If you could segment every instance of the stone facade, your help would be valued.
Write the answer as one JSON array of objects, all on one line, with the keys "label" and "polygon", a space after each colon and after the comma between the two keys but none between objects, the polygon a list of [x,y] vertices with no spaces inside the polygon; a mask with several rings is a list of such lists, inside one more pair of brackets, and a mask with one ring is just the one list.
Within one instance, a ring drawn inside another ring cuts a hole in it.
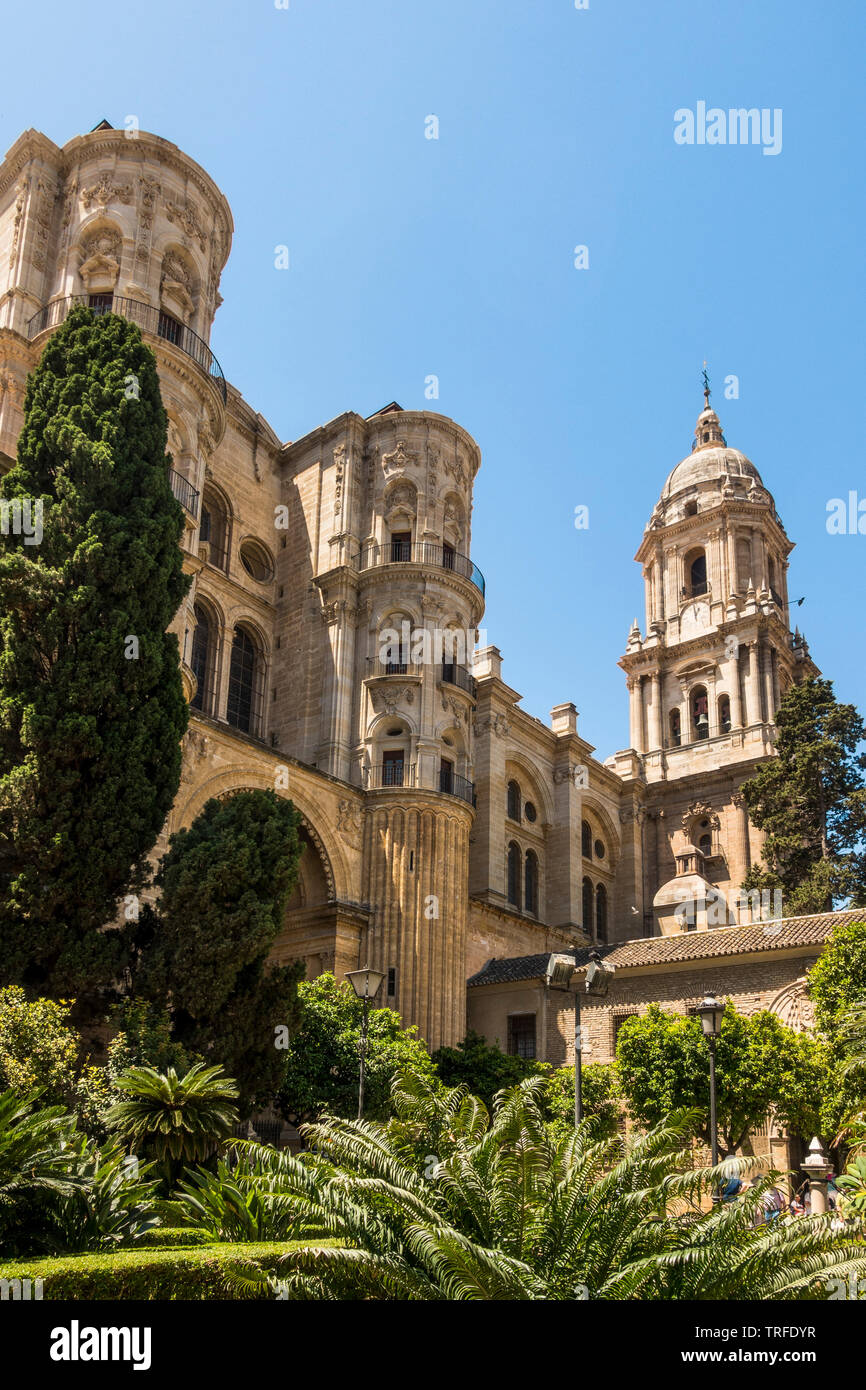
[{"label": "stone facade", "polygon": [[[456,1043],[466,1030],[466,981],[490,959],[613,944],[682,927],[671,906],[687,891],[732,890],[761,845],[737,795],[740,783],[772,749],[774,705],[789,682],[812,668],[804,641],[788,631],[785,569],[791,544],[753,465],[725,444],[709,406],[699,417],[694,452],[671,473],[637,554],[647,582],[646,637],[634,625],[623,661],[630,694],[631,746],[602,763],[580,731],[574,704],[556,705],[546,725],[522,709],[495,646],[475,647],[484,609],[484,579],[471,557],[472,489],[482,459],[476,442],[454,420],[392,403],[368,418],[348,411],[297,441],[285,443],[225,379],[208,343],[234,227],[228,203],[204,170],[167,140],[103,126],[60,147],[32,129],[18,138],[0,168],[0,468],[14,459],[27,374],[74,301],[134,319],[156,355],[168,419],[173,488],[185,511],[184,564],[194,583],[175,622],[192,713],[180,791],[157,850],[213,796],[268,785],[292,798],[302,815],[305,853],[275,957],[305,959],[308,975],[373,964],[387,973],[381,999],[418,1025],[431,1046]],[[567,1029],[553,1009],[544,1025],[553,1055],[568,1060]],[[712,925],[699,907],[695,927]]]}]

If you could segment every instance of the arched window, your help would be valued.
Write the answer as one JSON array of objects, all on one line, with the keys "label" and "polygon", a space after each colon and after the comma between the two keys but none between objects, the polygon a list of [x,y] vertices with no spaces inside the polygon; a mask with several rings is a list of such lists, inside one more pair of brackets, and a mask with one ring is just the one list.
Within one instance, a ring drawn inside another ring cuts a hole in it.
[{"label": "arched window", "polygon": [[205,488],[202,500],[199,535],[200,542],[206,542],[208,546],[208,563],[221,570],[226,571],[228,562],[228,537],[229,531],[227,509],[219,494],[211,488]]},{"label": "arched window", "polygon": [[521,904],[520,899],[521,875],[521,853],[520,848],[515,842],[511,842],[508,847],[507,856],[507,896],[509,904],[519,909]]},{"label": "arched window", "polygon": [[677,707],[670,711],[669,718],[670,740],[671,746],[675,747],[679,747],[681,743],[681,720],[680,711]]},{"label": "arched window", "polygon": [[226,717],[228,723],[242,731],[260,735],[261,705],[261,660],[256,646],[251,636],[244,628],[238,627],[235,631],[231,654],[227,709]]},{"label": "arched window", "polygon": [[607,941],[607,894],[605,886],[599,882],[596,889],[596,937],[598,941],[603,943]]},{"label": "arched window", "polygon": [[190,706],[206,714],[213,714],[214,693],[215,642],[216,636],[206,610],[201,604],[195,604],[194,611],[196,626],[193,634],[190,665],[197,682],[196,691]]},{"label": "arched window", "polygon": [[697,740],[709,738],[708,705],[707,690],[703,687],[697,687],[692,693],[690,702],[693,738]]},{"label": "arched window", "polygon": [[582,923],[584,931],[589,934],[592,935],[593,913],[593,886],[589,877],[583,878],[582,893]]},{"label": "arched window", "polygon": [[705,818],[695,823],[692,832],[692,841],[705,857],[711,857],[713,853],[713,842],[712,825],[709,819]]},{"label": "arched window", "polygon": [[537,856],[534,851],[530,850],[526,852],[525,863],[525,880],[524,905],[527,912],[538,916],[538,888],[539,884],[538,861]]},{"label": "arched window", "polygon": [[728,733],[731,729],[731,711],[730,700],[727,695],[723,695],[719,698],[718,705],[719,728],[721,733]]},{"label": "arched window", "polygon": [[592,859],[592,844],[593,840],[592,829],[588,821],[582,820],[581,833],[582,856],[588,859]]},{"label": "arched window", "polygon": [[508,782],[507,791],[507,814],[508,818],[519,822],[521,818],[521,794],[519,785],[516,781],[512,780]]},{"label": "arched window", "polygon": [[688,582],[690,596],[699,596],[707,593],[707,566],[705,552],[701,551],[690,562],[688,573]]}]

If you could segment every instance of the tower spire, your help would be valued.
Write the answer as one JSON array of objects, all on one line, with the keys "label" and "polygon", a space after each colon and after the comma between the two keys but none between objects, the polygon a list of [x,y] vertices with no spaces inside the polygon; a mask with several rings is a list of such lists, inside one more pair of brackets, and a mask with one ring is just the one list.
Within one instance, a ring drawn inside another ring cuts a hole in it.
[{"label": "tower spire", "polygon": [[694,441],[692,445],[692,452],[703,447],[711,446],[726,445],[726,440],[718,416],[710,405],[710,397],[712,392],[710,387],[706,360],[704,360],[702,375],[704,402],[704,406],[696,425]]}]

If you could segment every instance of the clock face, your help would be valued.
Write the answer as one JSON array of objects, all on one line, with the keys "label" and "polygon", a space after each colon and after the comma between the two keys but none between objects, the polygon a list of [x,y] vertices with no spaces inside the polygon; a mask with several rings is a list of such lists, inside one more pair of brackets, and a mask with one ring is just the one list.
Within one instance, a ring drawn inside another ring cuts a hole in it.
[{"label": "clock face", "polygon": [[710,616],[709,605],[702,601],[693,601],[685,606],[681,612],[680,619],[680,638],[684,639],[706,630],[710,623]]}]

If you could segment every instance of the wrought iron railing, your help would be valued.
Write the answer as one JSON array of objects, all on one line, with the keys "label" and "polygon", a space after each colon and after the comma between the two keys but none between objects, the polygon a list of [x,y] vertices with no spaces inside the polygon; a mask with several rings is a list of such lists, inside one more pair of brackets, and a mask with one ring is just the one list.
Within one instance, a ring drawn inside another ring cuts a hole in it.
[{"label": "wrought iron railing", "polygon": [[459,798],[473,806],[476,802],[474,783],[456,774],[447,766],[442,766],[432,779],[422,778],[416,763],[394,762],[383,763],[362,769],[363,786],[367,789],[396,788],[413,788],[436,791]]},{"label": "wrought iron railing", "polygon": [[368,678],[391,676],[422,676],[422,669],[419,664],[408,660],[397,659],[384,661],[377,658],[368,658]]},{"label": "wrought iron railing", "polygon": [[365,787],[372,789],[387,787],[414,787],[416,783],[416,767],[415,763],[395,762],[388,762],[362,769]]},{"label": "wrought iron railing", "polygon": [[194,519],[198,518],[200,495],[197,489],[185,478],[175,470],[170,468],[169,473],[170,486],[175,497]]},{"label": "wrought iron railing", "polygon": [[394,540],[380,544],[373,542],[364,547],[358,556],[357,565],[359,571],[388,564],[413,563],[431,566],[451,571],[470,581],[484,594],[485,582],[482,572],[470,559],[446,545],[432,542],[418,542],[414,543]]},{"label": "wrought iron railing", "polygon": [[159,308],[134,299],[108,295],[92,296],[84,294],[70,296],[53,301],[37,312],[28,322],[27,331],[30,340],[63,322],[72,308],[81,305],[88,307],[97,315],[112,312],[136,324],[146,332],[170,342],[194,360],[212,379],[225,403],[227,396],[226,382],[219,362],[203,339],[186,326]]},{"label": "wrought iron railing", "polygon": [[476,696],[477,682],[467,668],[452,662],[443,662],[441,669],[441,681],[454,685],[467,692],[474,700]]},{"label": "wrought iron railing", "polygon": [[474,806],[476,798],[474,784],[467,779],[453,772],[447,767],[441,767],[439,774],[439,790],[444,793],[455,796]]}]

